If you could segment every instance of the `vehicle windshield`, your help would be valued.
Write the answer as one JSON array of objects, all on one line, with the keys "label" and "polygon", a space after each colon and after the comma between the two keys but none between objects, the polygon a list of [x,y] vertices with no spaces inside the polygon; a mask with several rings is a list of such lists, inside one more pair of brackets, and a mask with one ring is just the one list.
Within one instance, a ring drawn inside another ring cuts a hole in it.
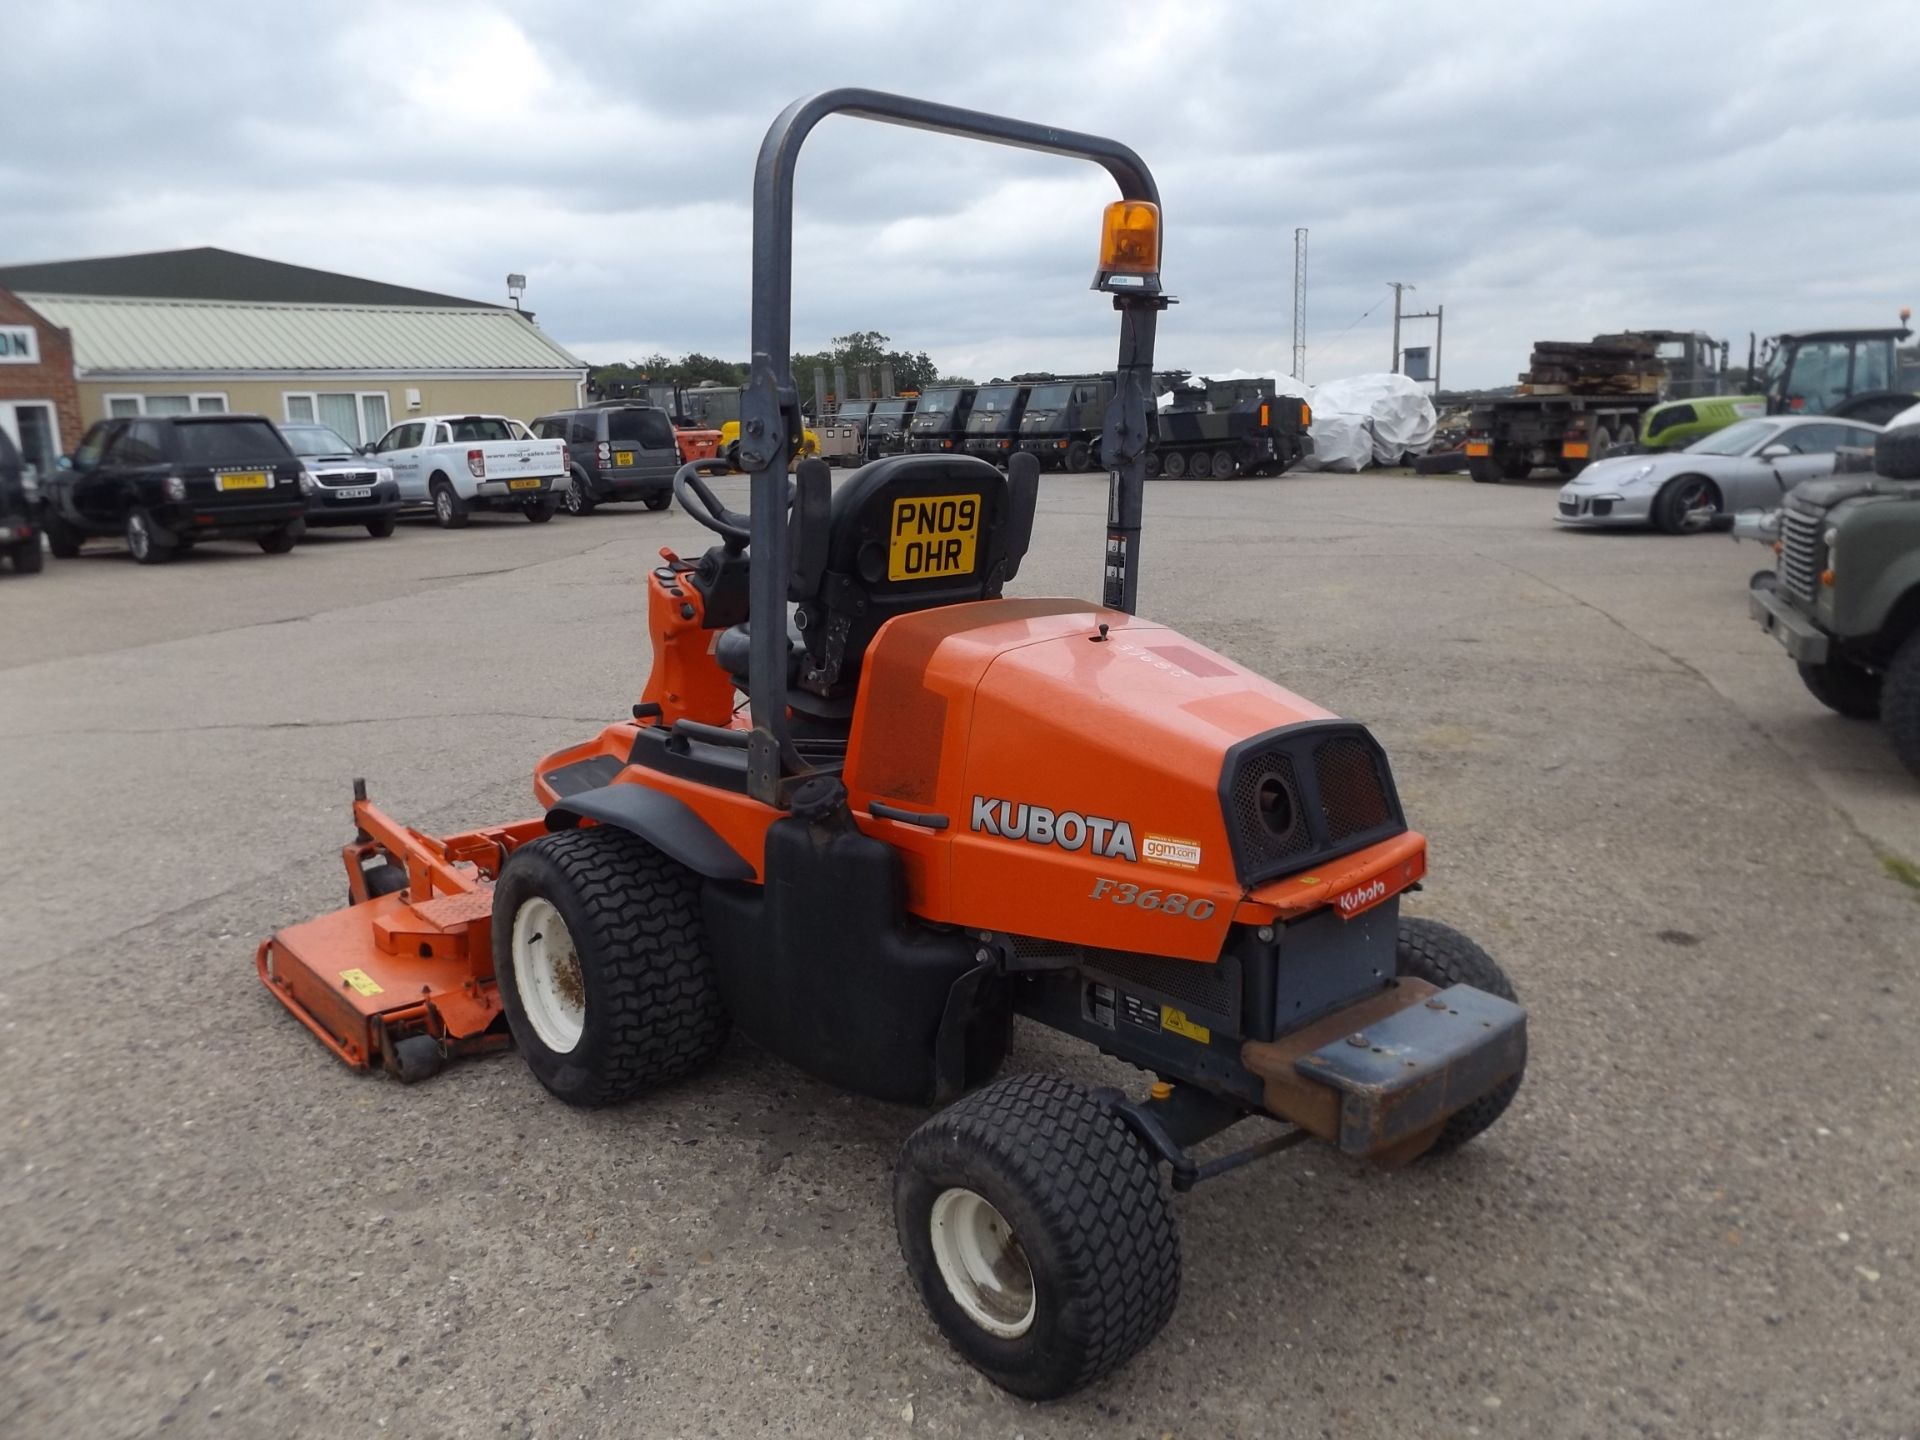
[{"label": "vehicle windshield", "polygon": [[467,417],[449,421],[452,443],[482,443],[515,439],[508,421],[503,419],[483,417]]},{"label": "vehicle windshield", "polygon": [[347,455],[355,453],[354,446],[329,427],[321,425],[287,425],[281,427],[281,432],[295,454],[304,457]]},{"label": "vehicle windshield", "polygon": [[974,433],[989,433],[1007,428],[1019,388],[1010,385],[983,388],[977,392],[967,425],[968,431]]},{"label": "vehicle windshield", "polygon": [[1772,438],[1781,428],[1776,422],[1762,419],[1745,419],[1700,439],[1685,447],[1687,453],[1728,456],[1745,454]]},{"label": "vehicle windshield", "polygon": [[706,428],[720,428],[729,422],[737,422],[740,418],[740,391],[731,387],[716,387],[711,389],[696,388],[683,390],[682,396],[685,412],[697,424]]},{"label": "vehicle windshield", "polygon": [[636,443],[644,447],[663,448],[674,446],[676,442],[671,424],[664,412],[653,408],[612,409],[608,415],[607,430],[609,442]]},{"label": "vehicle windshield", "polygon": [[1027,408],[1029,412],[1041,409],[1060,409],[1070,402],[1073,390],[1072,383],[1061,383],[1035,387],[1030,393]]},{"label": "vehicle windshield", "polygon": [[899,420],[906,412],[906,400],[897,398],[880,402],[874,407],[872,418]]},{"label": "vehicle windshield", "polygon": [[916,428],[930,428],[945,420],[952,414],[961,391],[957,387],[931,390],[921,396],[916,406],[913,421]]},{"label": "vehicle windshield", "polygon": [[178,459],[184,463],[206,465],[273,462],[288,458],[288,448],[272,425],[262,419],[229,419],[217,421],[187,421],[176,425]]}]

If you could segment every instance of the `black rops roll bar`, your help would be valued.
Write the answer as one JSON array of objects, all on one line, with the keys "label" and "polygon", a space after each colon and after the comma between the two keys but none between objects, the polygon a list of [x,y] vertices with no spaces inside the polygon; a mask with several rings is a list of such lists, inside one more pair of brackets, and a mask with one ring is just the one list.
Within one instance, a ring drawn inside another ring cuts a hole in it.
[{"label": "black rops roll bar", "polygon": [[[800,148],[819,121],[834,113],[1092,161],[1112,174],[1122,197],[1158,203],[1157,187],[1145,163],[1130,148],[1110,139],[868,89],[846,88],[797,99],[771,125],[758,154],[754,176],[751,372],[742,400],[741,464],[750,472],[751,571],[749,794],[764,803],[785,809],[789,787],[809,769],[791,741],[786,700],[789,553],[787,472],[792,439],[802,433],[790,362],[793,183]],[[1117,383],[1105,424],[1102,453],[1111,473],[1102,603],[1130,614],[1135,608],[1148,410],[1157,312],[1169,302],[1153,287],[1113,294],[1121,319]]]}]

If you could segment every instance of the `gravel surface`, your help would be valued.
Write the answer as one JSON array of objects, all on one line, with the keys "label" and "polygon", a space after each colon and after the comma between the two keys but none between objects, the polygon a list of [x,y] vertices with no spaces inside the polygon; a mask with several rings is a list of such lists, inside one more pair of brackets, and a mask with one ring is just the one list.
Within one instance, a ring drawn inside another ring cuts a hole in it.
[{"label": "gravel surface", "polygon": [[[1242,1169],[1177,1200],[1187,1259],[1182,1303],[1161,1338],[1107,1384],[1050,1407],[1013,1400],[960,1363],[929,1322],[900,1264],[889,1207],[891,1159],[919,1114],[836,1094],[736,1038],[700,1080],[610,1112],[576,1113],[548,1099],[513,1055],[466,1063],[417,1088],[349,1073],[278,1008],[252,974],[258,938],[340,901],[350,779],[362,774],[389,812],[431,831],[529,814],[532,762],[626,711],[648,664],[640,579],[659,545],[703,543],[685,516],[622,507],[542,527],[484,516],[460,534],[407,525],[390,541],[323,535],[285,558],[217,544],[155,571],[108,552],[0,581],[0,1095],[0,1436],[272,1436],[1556,1436],[1887,1437],[1920,1433],[1919,894],[1898,873],[1920,855],[1920,794],[1873,729],[1823,712],[1745,613],[1745,576],[1769,557],[1723,538],[1557,532],[1550,488],[1376,475],[1151,487],[1141,610],[1375,729],[1392,757],[1409,816],[1431,838],[1433,877],[1412,908],[1462,926],[1503,960],[1532,1011],[1532,1068],[1513,1110],[1480,1142],[1438,1163],[1378,1174],[1311,1147]],[[1021,594],[1094,592],[1103,482],[1049,477]],[[1130,1076],[1030,1026],[1009,1066]]]}]

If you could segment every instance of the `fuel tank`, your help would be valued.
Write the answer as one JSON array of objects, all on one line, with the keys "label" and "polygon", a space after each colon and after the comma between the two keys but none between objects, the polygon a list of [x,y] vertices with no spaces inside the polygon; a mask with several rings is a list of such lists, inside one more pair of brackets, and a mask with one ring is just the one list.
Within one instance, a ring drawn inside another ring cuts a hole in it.
[{"label": "fuel tank", "polygon": [[903,852],[913,909],[929,919],[1076,945],[1206,960],[1219,957],[1235,905],[1255,886],[1402,833],[1406,827],[1384,755],[1367,731],[1162,625],[1070,600],[995,600],[904,615],[882,627],[868,653],[849,746],[848,787],[857,808],[882,817],[886,837]]}]

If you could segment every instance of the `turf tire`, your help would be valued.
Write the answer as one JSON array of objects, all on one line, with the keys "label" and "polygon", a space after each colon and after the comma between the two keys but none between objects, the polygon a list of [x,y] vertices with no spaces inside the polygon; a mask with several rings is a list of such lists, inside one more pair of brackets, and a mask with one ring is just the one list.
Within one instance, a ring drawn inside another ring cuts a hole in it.
[{"label": "turf tire", "polygon": [[1920,629],[1910,634],[1896,652],[1885,673],[1880,694],[1880,717],[1883,728],[1898,759],[1915,777],[1920,777]]},{"label": "turf tire", "polygon": [[[492,930],[495,973],[512,1034],[537,1079],[559,1099],[582,1108],[614,1104],[693,1072],[721,1049],[730,1026],[706,948],[697,876],[635,835],[605,825],[553,833],[521,847],[508,858],[495,886]],[[537,894],[557,908],[573,939],[585,994],[585,1026],[578,1042],[564,1054],[548,1049],[529,1022],[515,982],[511,932],[520,905]]]},{"label": "turf tire", "polygon": [[[1397,975],[1420,979],[1443,989],[1459,984],[1469,985],[1508,1001],[1518,1003],[1513,986],[1501,967],[1473,940],[1453,928],[1431,919],[1408,917],[1400,920],[1396,962]],[[1434,1156],[1457,1149],[1490,1127],[1507,1110],[1524,1077],[1524,1068],[1485,1096],[1458,1111],[1445,1122],[1439,1137],[1425,1154]]]},{"label": "turf tire", "polygon": [[1841,660],[1832,660],[1819,665],[1798,663],[1797,670],[1808,691],[1825,706],[1836,713],[1851,719],[1872,720],[1879,717],[1881,704],[1882,677]]},{"label": "turf tire", "polygon": [[[932,1117],[908,1137],[895,1164],[896,1225],[907,1266],[936,1323],[963,1356],[997,1384],[1029,1399],[1061,1397],[1116,1369],[1149,1343],[1172,1316],[1180,1289],[1181,1255],[1175,1217],[1157,1166],[1135,1134],[1085,1086],[1062,1077],[1030,1074],[1010,1077],[986,1086]],[[935,1257],[930,1220],[936,1200],[950,1188],[967,1188],[988,1200],[1010,1225],[1032,1272],[1035,1304],[1030,1328],[1015,1338],[1001,1338],[972,1320],[952,1294]]]}]

